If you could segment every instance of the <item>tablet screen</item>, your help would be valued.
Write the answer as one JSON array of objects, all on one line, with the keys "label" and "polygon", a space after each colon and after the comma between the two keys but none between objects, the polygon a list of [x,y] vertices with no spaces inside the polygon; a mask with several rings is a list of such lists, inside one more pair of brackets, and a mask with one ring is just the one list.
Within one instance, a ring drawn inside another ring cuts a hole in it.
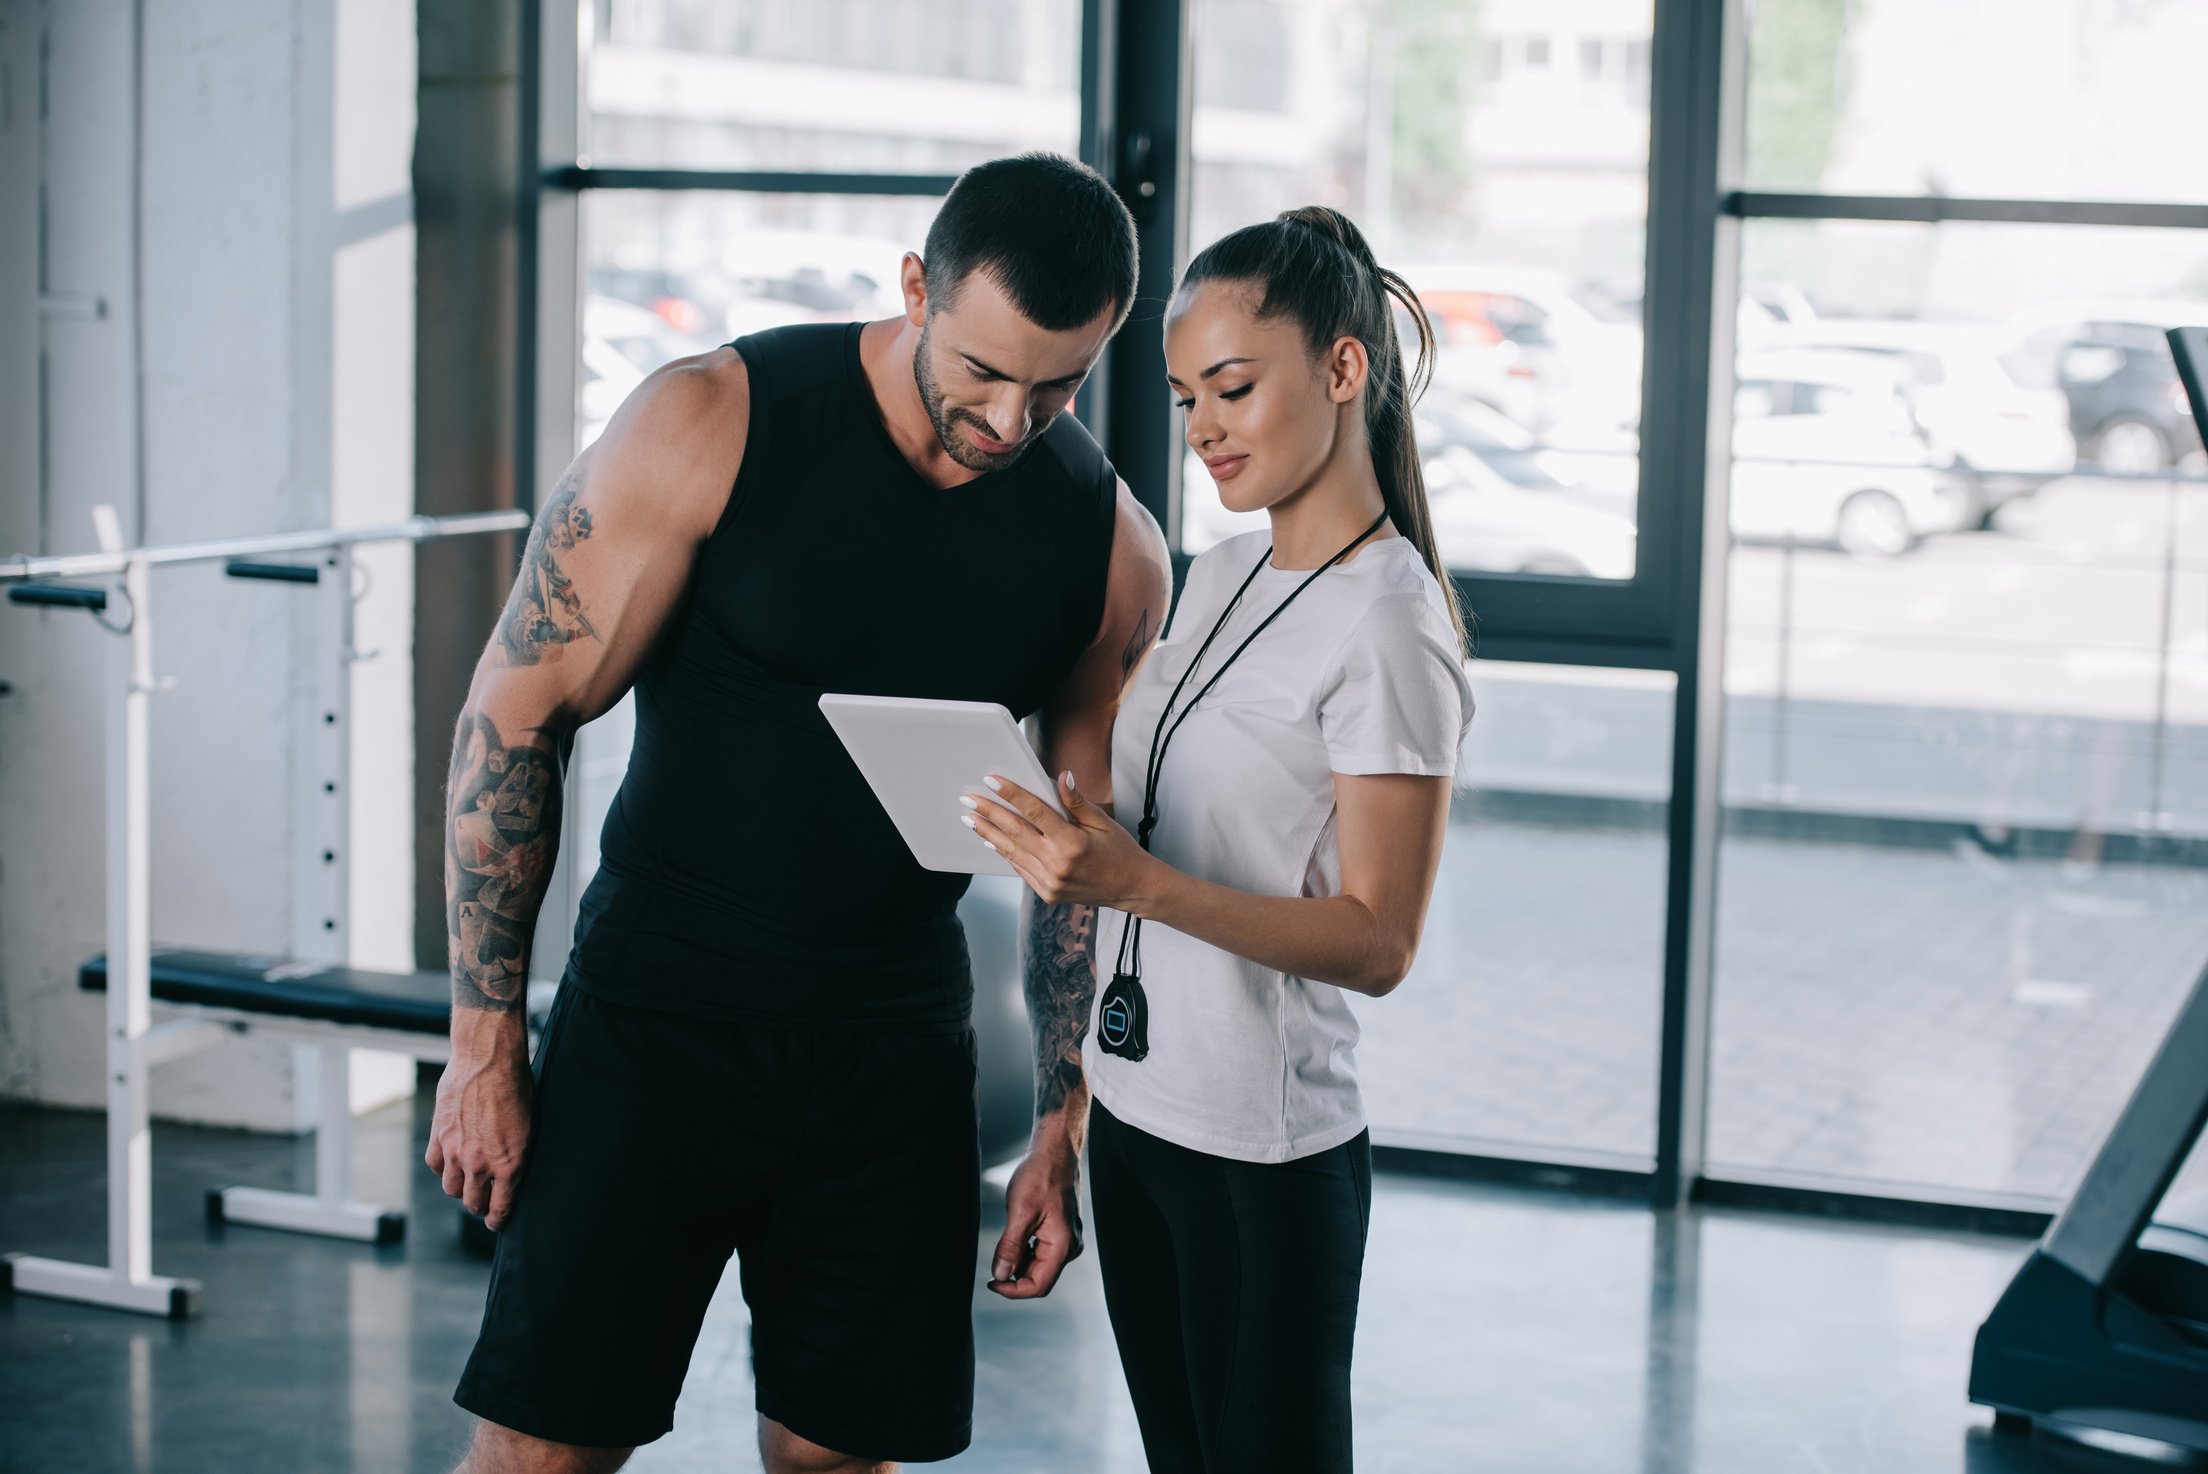
[{"label": "tablet screen", "polygon": [[961,793],[986,793],[982,779],[991,774],[1003,775],[1063,811],[1039,757],[1005,706],[991,703],[831,694],[820,697],[820,708],[917,860],[924,868],[955,873],[1016,875],[1009,863],[986,847],[962,822]]}]

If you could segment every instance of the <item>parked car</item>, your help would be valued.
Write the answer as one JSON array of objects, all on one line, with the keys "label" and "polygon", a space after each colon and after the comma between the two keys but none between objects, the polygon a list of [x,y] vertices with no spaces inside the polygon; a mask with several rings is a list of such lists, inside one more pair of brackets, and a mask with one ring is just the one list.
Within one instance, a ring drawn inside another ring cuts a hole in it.
[{"label": "parked car", "polygon": [[[1629,502],[1622,511],[1592,505],[1549,491],[1529,491],[1517,485],[1463,444],[1427,452],[1422,441],[1423,463],[1438,548],[1448,566],[1461,569],[1623,579],[1634,572],[1636,535]],[[1193,554],[1265,523],[1265,513],[1227,510],[1201,460],[1191,451],[1185,459],[1182,478],[1182,545]]]},{"label": "parked car", "polygon": [[624,267],[601,261],[591,263],[587,275],[587,290],[592,295],[644,307],[682,333],[696,335],[705,331],[718,305],[708,300],[707,284],[659,267]]},{"label": "parked car", "polygon": [[2046,381],[2020,382],[2004,360],[2002,339],[1984,329],[1958,324],[1825,318],[1780,329],[1775,341],[1786,346],[1866,353],[1892,359],[1904,368],[1900,383],[1915,418],[1928,439],[1934,463],[1952,468],[1969,501],[1965,524],[1987,527],[2004,505],[2073,470],[2077,458],[2067,398]]},{"label": "parked car", "polygon": [[1927,536],[1956,529],[1968,517],[1971,501],[1956,474],[1938,465],[1930,439],[1918,423],[1904,389],[1905,368],[1889,356],[1849,351],[1799,348],[1742,353],[1736,371],[1730,522],[1734,535],[1745,540],[1782,539],[1828,543],[1858,556],[1890,557],[1906,552]]},{"label": "parked car", "polygon": [[601,294],[587,295],[583,308],[578,401],[579,445],[588,445],[596,439],[619,405],[649,372],[672,360],[706,351],[709,343],[678,330],[651,309]]},{"label": "parked car", "polygon": [[2002,361],[2018,379],[2059,389],[2066,397],[2080,461],[2117,474],[2151,474],[2171,468],[2202,450],[2164,334],[2171,327],[2208,324],[2208,301],[2070,301],[2012,319],[2008,325],[2013,341]]},{"label": "parked car", "polygon": [[1613,436],[1637,424],[1642,353],[1639,310],[1553,269],[1441,265],[1412,273],[1413,287],[1441,333],[1435,382],[1489,404],[1513,420],[1553,440],[1579,440]]}]

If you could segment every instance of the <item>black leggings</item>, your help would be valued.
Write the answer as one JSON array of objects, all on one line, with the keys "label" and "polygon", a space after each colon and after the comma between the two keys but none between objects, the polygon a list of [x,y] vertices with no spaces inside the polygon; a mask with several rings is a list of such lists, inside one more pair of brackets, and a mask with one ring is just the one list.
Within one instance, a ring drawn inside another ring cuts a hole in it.
[{"label": "black leggings", "polygon": [[1321,1153],[1280,1164],[1255,1164],[1192,1151],[1129,1126],[1097,1104],[1092,1107],[1091,1166],[1096,1238],[1109,1313],[1153,1474],[1240,1474],[1289,1469],[1317,1474],[1346,1474],[1352,1467],[1350,1373],[1359,1288],[1371,1197],[1370,1133]]}]

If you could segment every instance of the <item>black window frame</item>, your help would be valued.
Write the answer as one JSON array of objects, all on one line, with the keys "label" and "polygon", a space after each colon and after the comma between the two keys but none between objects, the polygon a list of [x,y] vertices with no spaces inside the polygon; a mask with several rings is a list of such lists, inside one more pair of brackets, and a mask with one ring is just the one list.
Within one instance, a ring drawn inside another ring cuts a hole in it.
[{"label": "black window frame", "polygon": [[[1645,60],[1650,120],[1636,571],[1629,581],[1470,572],[1455,579],[1477,621],[1479,658],[1670,672],[1675,684],[1655,1153],[1649,1158],[1509,1149],[1507,1156],[1427,1144],[1384,1146],[1382,1160],[1404,1169],[1538,1183],[1645,1198],[1659,1208],[1699,1201],[2031,1235],[2045,1227],[2052,1205],[2036,1199],[1957,1194],[1910,1198],[1897,1187],[1708,1171],[1703,1157],[1719,837],[1726,528],[1740,225],[1752,219],[2107,225],[2208,230],[2208,205],[1774,192],[1743,187],[1742,115],[1746,102],[1744,0],[1654,0],[1651,38],[1626,45],[1628,70]],[[598,189],[943,195],[953,175],[695,170],[593,166],[581,153],[577,26],[546,23],[544,0],[524,0],[518,283],[516,485],[529,506],[566,461],[572,441],[575,334],[580,307],[579,197]],[[1143,250],[1137,302],[1163,304],[1187,245],[1192,0],[1082,0],[1079,156],[1109,176],[1135,214]],[[1122,332],[1082,393],[1078,411],[1160,524],[1173,529],[1181,448],[1155,334]],[[1496,36],[1486,44],[1499,73],[1525,64],[1528,37]],[[554,0],[552,14],[565,19],[595,0]]]}]

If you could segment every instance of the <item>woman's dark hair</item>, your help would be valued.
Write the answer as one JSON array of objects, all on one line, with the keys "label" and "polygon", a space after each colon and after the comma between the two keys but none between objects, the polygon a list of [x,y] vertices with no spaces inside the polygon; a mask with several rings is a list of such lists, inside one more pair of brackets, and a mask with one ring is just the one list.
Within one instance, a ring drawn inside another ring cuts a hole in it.
[{"label": "woman's dark hair", "polygon": [[949,305],[966,279],[976,271],[986,272],[1002,286],[1022,315],[1048,331],[1064,331],[1083,326],[1111,307],[1115,332],[1132,304],[1137,270],[1136,231],[1130,212],[1109,184],[1093,167],[1048,152],[1032,152],[975,165],[958,178],[931,225],[922,251],[931,312]]},{"label": "woman's dark hair", "polygon": [[[1467,621],[1449,572],[1438,553],[1411,411],[1432,374],[1434,339],[1430,319],[1405,279],[1378,264],[1364,236],[1343,213],[1323,206],[1305,206],[1230,233],[1199,253],[1184,272],[1181,291],[1211,281],[1246,283],[1262,289],[1257,312],[1261,319],[1289,319],[1300,325],[1311,354],[1320,355],[1343,336],[1361,340],[1370,360],[1365,395],[1365,420],[1374,468],[1391,521],[1414,545],[1445,593],[1460,648],[1469,652]],[[1418,356],[1407,368],[1394,318],[1398,305],[1416,330]]]}]

